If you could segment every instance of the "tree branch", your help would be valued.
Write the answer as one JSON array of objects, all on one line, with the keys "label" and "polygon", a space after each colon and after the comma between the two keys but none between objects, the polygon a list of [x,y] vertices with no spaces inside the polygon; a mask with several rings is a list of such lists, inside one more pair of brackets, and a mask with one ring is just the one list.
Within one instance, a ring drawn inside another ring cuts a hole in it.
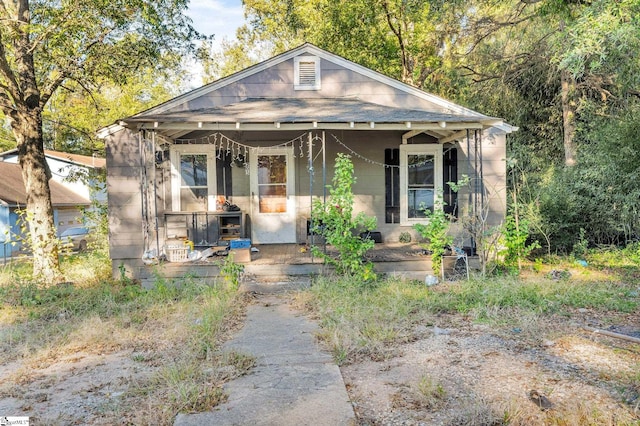
[{"label": "tree branch", "polygon": [[0,92],[0,109],[2,109],[3,113],[8,116],[11,112],[15,110],[15,107],[6,93]]},{"label": "tree branch", "polygon": [[396,37],[398,41],[401,54],[403,81],[407,83],[411,83],[411,78],[409,66],[409,59],[407,53],[406,48],[402,34],[402,30],[400,26],[396,28],[393,24],[392,15],[389,8],[388,2],[384,0],[381,3],[383,9],[385,13],[386,19],[390,29]]},{"label": "tree branch", "polygon": [[0,31],[0,75],[2,75],[7,82],[7,86],[0,86],[6,93],[14,99],[14,102],[19,102],[21,90],[18,81],[16,80],[9,63],[7,59],[7,56],[2,37],[2,33]]},{"label": "tree branch", "polygon": [[40,107],[43,109],[53,94],[67,78],[67,75],[63,72],[59,72],[57,77],[49,81],[47,85],[41,90],[40,103]]}]

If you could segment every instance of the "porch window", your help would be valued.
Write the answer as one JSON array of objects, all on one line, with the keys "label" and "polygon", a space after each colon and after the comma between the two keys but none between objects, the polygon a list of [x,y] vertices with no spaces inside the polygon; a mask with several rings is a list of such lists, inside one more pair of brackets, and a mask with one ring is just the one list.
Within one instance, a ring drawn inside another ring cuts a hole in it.
[{"label": "porch window", "polygon": [[197,211],[208,210],[207,201],[208,196],[207,175],[207,159],[205,154],[184,154],[180,156],[180,175],[181,179],[180,196],[180,201],[182,210]]},{"label": "porch window", "polygon": [[432,145],[401,145],[400,150],[400,206],[401,224],[408,225],[423,221],[426,216],[425,209],[433,211],[436,195],[442,192],[443,183],[442,158],[442,145],[434,144]]},{"label": "porch window", "polygon": [[172,158],[172,197],[173,211],[208,211],[216,209],[215,200],[216,177],[215,172],[215,158],[212,153],[207,153],[205,147],[193,147],[189,150],[185,147],[175,147],[171,154]]}]

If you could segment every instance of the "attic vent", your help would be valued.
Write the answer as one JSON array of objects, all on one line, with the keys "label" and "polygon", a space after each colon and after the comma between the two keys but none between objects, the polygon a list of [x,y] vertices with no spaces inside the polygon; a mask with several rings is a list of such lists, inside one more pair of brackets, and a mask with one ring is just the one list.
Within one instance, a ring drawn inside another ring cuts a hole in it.
[{"label": "attic vent", "polygon": [[319,90],[321,86],[320,75],[320,60],[318,57],[310,56],[302,56],[294,58],[294,86],[295,90]]},{"label": "attic vent", "polygon": [[299,84],[305,86],[315,86],[316,77],[315,62],[310,61],[306,62],[299,62]]}]

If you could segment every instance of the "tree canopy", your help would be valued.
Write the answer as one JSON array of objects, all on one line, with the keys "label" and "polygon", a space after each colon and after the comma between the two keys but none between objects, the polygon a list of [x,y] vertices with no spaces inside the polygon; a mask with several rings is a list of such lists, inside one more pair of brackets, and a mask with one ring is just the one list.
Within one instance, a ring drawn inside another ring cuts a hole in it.
[{"label": "tree canopy", "polygon": [[61,280],[48,181],[51,175],[44,157],[44,111],[54,97],[69,98],[69,93],[83,92],[89,95],[107,81],[122,86],[134,76],[151,69],[163,69],[179,62],[180,55],[194,47],[193,43],[198,36],[184,13],[189,0],[62,0],[0,0],[0,110],[5,117],[15,139],[27,195],[27,218],[34,261],[34,275],[49,283]]},{"label": "tree canopy", "polygon": [[335,0],[243,0],[249,24],[239,30],[237,39],[226,44],[216,58],[217,67],[210,77],[221,77],[250,63],[308,41],[353,61],[428,91],[441,95],[490,115],[502,117],[521,129],[509,138],[509,158],[511,185],[535,229],[546,236],[554,233],[547,249],[570,250],[582,227],[591,243],[621,243],[640,236],[640,198],[627,195],[636,193],[640,153],[633,148],[638,143],[636,122],[640,91],[640,0],[479,0],[467,1],[415,0],[383,0],[342,2]]}]

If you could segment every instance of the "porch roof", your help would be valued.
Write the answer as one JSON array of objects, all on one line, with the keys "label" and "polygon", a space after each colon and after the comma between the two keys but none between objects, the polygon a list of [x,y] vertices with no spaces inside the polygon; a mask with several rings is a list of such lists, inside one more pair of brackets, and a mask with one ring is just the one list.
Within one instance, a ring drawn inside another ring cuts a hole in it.
[{"label": "porch roof", "polygon": [[122,121],[127,125],[140,128],[154,128],[160,130],[302,130],[314,128],[324,129],[383,130],[439,130],[443,136],[455,130],[470,129],[478,129],[502,124],[503,120],[479,114],[465,114],[445,113],[414,109],[395,108],[364,101],[356,98],[249,98],[239,102],[222,106],[203,109],[140,115],[128,118]]}]

